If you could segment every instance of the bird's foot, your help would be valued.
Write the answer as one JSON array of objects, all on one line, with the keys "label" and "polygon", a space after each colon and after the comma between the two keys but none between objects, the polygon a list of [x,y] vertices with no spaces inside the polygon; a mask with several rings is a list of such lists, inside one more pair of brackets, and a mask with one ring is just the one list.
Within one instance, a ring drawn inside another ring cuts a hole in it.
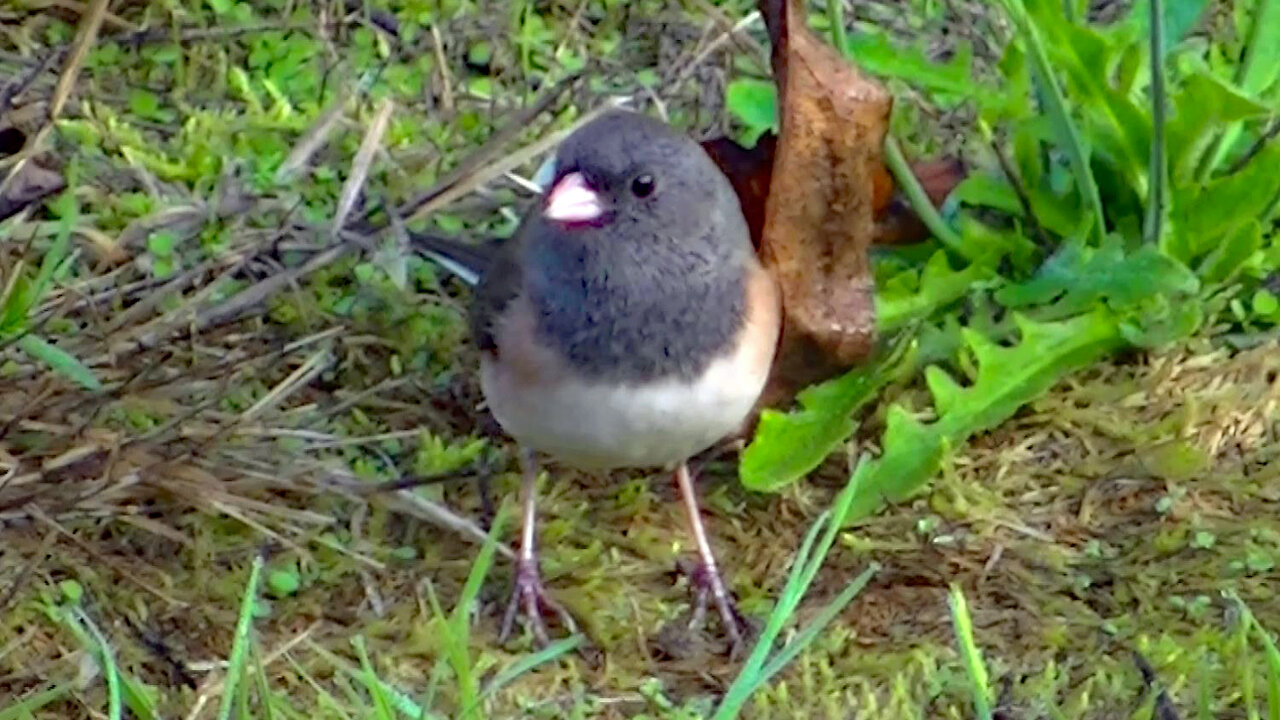
[{"label": "bird's foot", "polygon": [[536,642],[545,647],[550,641],[543,613],[550,610],[570,634],[577,633],[577,625],[567,610],[547,593],[541,581],[536,558],[517,559],[515,568],[514,587],[504,618],[498,639],[499,643],[505,642],[514,626],[514,622],[518,614],[522,614],[533,632]]},{"label": "bird's foot", "polygon": [[728,592],[715,565],[700,561],[687,572],[695,597],[695,601],[692,617],[688,625],[689,632],[697,632],[705,624],[709,601],[715,604],[725,633],[729,641],[729,659],[736,659],[744,647],[746,632],[749,628],[747,620],[738,610],[733,598]]}]

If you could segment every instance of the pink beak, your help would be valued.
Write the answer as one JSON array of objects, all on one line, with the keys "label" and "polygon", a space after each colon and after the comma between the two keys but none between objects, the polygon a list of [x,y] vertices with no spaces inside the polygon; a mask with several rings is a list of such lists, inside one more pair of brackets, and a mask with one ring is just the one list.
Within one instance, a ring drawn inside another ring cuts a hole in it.
[{"label": "pink beak", "polygon": [[549,219],[565,222],[584,222],[598,219],[603,213],[603,207],[598,193],[589,186],[581,173],[571,172],[563,177],[547,194],[543,214]]}]

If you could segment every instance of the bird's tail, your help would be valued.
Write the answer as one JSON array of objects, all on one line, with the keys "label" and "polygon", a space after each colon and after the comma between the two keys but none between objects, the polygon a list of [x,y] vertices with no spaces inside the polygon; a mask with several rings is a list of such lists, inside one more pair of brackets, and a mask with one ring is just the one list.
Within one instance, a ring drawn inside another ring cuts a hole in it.
[{"label": "bird's tail", "polygon": [[488,241],[476,244],[466,243],[450,237],[417,233],[409,233],[410,246],[418,253],[430,259],[468,284],[476,285],[491,263],[497,241]]}]

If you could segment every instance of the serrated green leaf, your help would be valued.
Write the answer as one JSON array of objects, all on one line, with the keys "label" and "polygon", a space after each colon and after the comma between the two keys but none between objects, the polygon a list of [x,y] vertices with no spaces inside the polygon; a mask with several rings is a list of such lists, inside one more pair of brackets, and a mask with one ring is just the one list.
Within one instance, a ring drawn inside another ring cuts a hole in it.
[{"label": "serrated green leaf", "polygon": [[[1273,92],[1280,77],[1280,0],[1257,0],[1252,7],[1252,23],[1246,36],[1244,47],[1233,78],[1243,92],[1259,98]],[[1200,169],[1199,178],[1203,180],[1211,176],[1233,148],[1243,133],[1244,127],[1242,122],[1232,122],[1225,128],[1206,154]]]},{"label": "serrated green leaf", "polygon": [[75,357],[35,335],[27,333],[18,340],[18,347],[33,358],[45,364],[58,373],[91,391],[100,391],[102,387],[95,374]]},{"label": "serrated green leaf", "polygon": [[932,426],[923,425],[898,404],[889,406],[886,418],[886,428],[883,441],[884,451],[878,459],[865,463],[862,480],[857,486],[845,519],[846,524],[852,523],[877,511],[889,502],[901,502],[922,490],[927,482],[939,469],[946,447],[943,436]]},{"label": "serrated green leaf", "polygon": [[[1084,23],[1070,22],[1058,0],[1002,0],[1018,28],[1020,39],[1026,44],[1032,69],[1040,88],[1039,99],[1054,130],[1055,141],[1069,161],[1076,186],[1088,213],[1093,217],[1093,238],[1097,243],[1105,232],[1101,198],[1090,160],[1095,154],[1120,173],[1140,195],[1145,195],[1150,119],[1145,110],[1139,107],[1130,93],[1110,85],[1111,68],[1139,38],[1131,28],[1100,29]],[[1066,84],[1059,86],[1057,74],[1061,74]]]},{"label": "serrated green leaf", "polygon": [[953,409],[962,396],[964,390],[946,371],[936,365],[925,368],[925,378],[927,386],[933,396],[936,409],[939,414],[945,414]]},{"label": "serrated green leaf", "polygon": [[1027,101],[1032,89],[1032,82],[1024,49],[1018,43],[1006,43],[1004,51],[998,63],[998,67],[1003,93],[991,98],[985,98],[979,103],[981,120],[990,126],[995,126],[1004,121],[1022,121],[1033,115],[1035,111],[1033,104]]},{"label": "serrated green leaf", "polygon": [[1089,163],[1089,152],[1073,119],[1036,25],[1027,14],[1021,0],[1003,0],[1006,9],[1028,48],[1028,63],[1041,91],[1041,98],[1046,107],[1045,114],[1053,128],[1059,147],[1066,155],[1070,163],[1076,184],[1091,220],[1093,238],[1100,242],[1105,228],[1103,209],[1097,185]]},{"label": "serrated green leaf", "polygon": [[985,335],[972,328],[964,328],[962,336],[979,364],[984,364],[995,361],[1000,347]]},{"label": "serrated green leaf", "polygon": [[763,411],[753,439],[743,453],[739,467],[740,480],[746,488],[760,492],[776,492],[813,470],[841,443],[851,435],[856,426],[851,416],[873,398],[878,391],[904,368],[914,366],[907,357],[914,344],[904,332],[882,356],[868,365],[854,369],[841,376],[806,389],[796,397],[802,409],[787,413],[769,409]]},{"label": "serrated green leaf", "polygon": [[[972,263],[960,271],[951,269],[945,251],[939,250],[931,256],[921,271],[918,282],[906,287],[900,282],[895,286],[891,284],[876,295],[876,312],[881,332],[892,331],[916,319],[921,319],[962,298],[974,284],[994,276],[994,270],[985,263]],[[906,280],[915,278],[902,277]]]},{"label": "serrated green leaf", "polygon": [[1119,238],[1110,235],[1099,248],[1090,248],[1078,242],[1066,244],[1045,262],[1037,273],[1029,280],[1000,289],[995,296],[998,302],[1010,308],[1016,308],[1057,302],[1059,312],[1072,313],[1087,309],[1099,300],[1106,300],[1113,308],[1123,309],[1154,295],[1165,293],[1191,293],[1198,289],[1199,283],[1195,275],[1182,264],[1165,255],[1153,246],[1144,245],[1129,255],[1123,251]]},{"label": "serrated green leaf", "polygon": [[1121,323],[1121,332],[1127,342],[1139,348],[1160,348],[1187,338],[1196,332],[1203,325],[1204,313],[1201,303],[1174,301],[1162,296],[1157,296],[1149,300],[1142,309],[1129,313]]},{"label": "serrated green leaf", "polygon": [[[945,449],[963,442],[974,434],[990,429],[1012,416],[1021,406],[1044,393],[1061,378],[1092,363],[1123,344],[1116,318],[1104,308],[1060,322],[1039,323],[1022,316],[1014,316],[1022,338],[1012,347],[998,347],[985,338],[980,341],[981,359],[974,382],[966,388],[946,385],[936,421],[925,426],[895,404],[889,410],[881,457],[872,462],[858,488],[848,520],[855,521],[875,512],[887,502],[901,501],[923,490],[938,469]],[[977,338],[971,333],[967,336],[971,343]]]}]

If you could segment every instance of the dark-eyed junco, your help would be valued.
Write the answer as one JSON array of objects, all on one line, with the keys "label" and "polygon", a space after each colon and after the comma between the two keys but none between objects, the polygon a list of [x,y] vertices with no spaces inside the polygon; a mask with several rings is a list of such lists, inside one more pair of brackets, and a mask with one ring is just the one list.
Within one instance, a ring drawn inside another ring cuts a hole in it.
[{"label": "dark-eyed junco", "polygon": [[524,611],[538,640],[548,640],[541,610],[552,609],[572,629],[571,617],[545,594],[540,580],[535,547],[535,451],[584,470],[660,466],[674,471],[701,563],[693,578],[697,592],[691,628],[704,621],[708,600],[714,601],[735,652],[743,641],[738,616],[721,578],[700,515],[686,460],[740,427],[763,389],[780,335],[780,299],[775,283],[757,259],[739,203],[731,184],[697,143],[658,121],[637,113],[612,110],[577,130],[558,147],[550,189],[513,235],[488,258],[440,238],[416,238],[419,249],[480,271],[471,317],[473,333],[481,354],[481,386],[494,417],[524,450],[523,527],[513,595],[501,631],[505,638],[519,609]]}]

